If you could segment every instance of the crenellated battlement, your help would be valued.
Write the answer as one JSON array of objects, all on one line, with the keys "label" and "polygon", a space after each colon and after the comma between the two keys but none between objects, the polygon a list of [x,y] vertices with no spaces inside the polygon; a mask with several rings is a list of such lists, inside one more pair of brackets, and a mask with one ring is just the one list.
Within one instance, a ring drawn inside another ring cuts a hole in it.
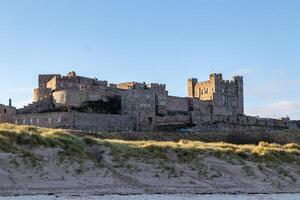
[{"label": "crenellated battlement", "polygon": [[203,101],[212,101],[217,105],[226,107],[229,110],[237,114],[244,114],[243,89],[243,76],[236,76],[231,79],[233,80],[223,80],[222,74],[218,74],[214,73],[209,75],[209,80],[204,81],[200,82],[194,82],[198,79],[188,79],[188,96],[192,98],[197,98]]},{"label": "crenellated battlement", "polygon": [[81,90],[89,88],[100,88],[98,89],[108,88],[108,81],[104,80],[99,80],[96,78],[88,78],[80,76],[77,75],[76,72],[72,71],[67,74],[67,76],[63,76],[59,74],[51,74],[39,75],[39,81],[38,88],[34,88],[34,93],[33,100],[34,102],[41,101],[46,98],[50,96],[52,92],[56,91],[65,90]]},{"label": "crenellated battlement", "polygon": [[147,84],[144,82],[141,83],[137,82],[124,82],[126,83],[121,83],[117,84],[117,88],[120,89],[126,90],[135,89],[149,89],[157,91],[164,91],[166,90],[166,86],[165,84],[151,83]]},{"label": "crenellated battlement", "polygon": [[118,83],[117,86],[118,89],[128,90],[135,89],[146,89],[146,84],[145,82],[141,83],[132,81],[133,82]]},{"label": "crenellated battlement", "polygon": [[243,80],[243,76],[233,76],[233,80],[238,81],[239,81]]},{"label": "crenellated battlement", "polygon": [[149,84],[147,84],[147,88],[159,91],[165,91],[166,89],[166,85],[165,84],[151,83]]}]

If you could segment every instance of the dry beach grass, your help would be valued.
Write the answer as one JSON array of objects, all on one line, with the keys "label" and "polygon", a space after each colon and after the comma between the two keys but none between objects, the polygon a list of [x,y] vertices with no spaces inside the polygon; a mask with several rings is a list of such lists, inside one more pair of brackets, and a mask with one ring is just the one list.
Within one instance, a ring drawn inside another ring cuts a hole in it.
[{"label": "dry beach grass", "polygon": [[[169,141],[140,138],[140,140],[126,139],[121,139],[119,133],[75,134],[71,131],[58,129],[50,129],[32,126],[19,126],[11,124],[0,124],[0,194],[8,194],[33,193],[37,191],[41,193],[75,191],[87,192],[118,193],[126,194],[137,193],[210,193],[223,192],[227,193],[244,192],[299,192],[300,184],[300,147],[297,141],[288,143],[279,140],[280,144],[261,141],[257,143],[241,144],[222,142],[220,133],[216,133],[216,137],[201,135],[204,140],[196,140],[195,137],[178,135]],[[20,192],[20,187],[25,190]],[[296,139],[299,133],[295,133]],[[242,140],[237,137],[238,141]]]},{"label": "dry beach grass", "polygon": [[21,126],[10,124],[0,124],[0,150],[7,152],[19,151],[22,146],[29,146],[33,147],[37,146],[54,147],[59,147],[67,153],[77,155],[84,155],[87,151],[87,146],[98,145],[104,145],[108,146],[117,154],[138,157],[148,155],[154,157],[164,157],[164,155],[169,150],[176,152],[179,155],[183,155],[192,157],[197,153],[201,154],[208,153],[212,153],[220,156],[224,155],[237,156],[244,159],[249,158],[282,159],[294,160],[300,153],[300,145],[296,143],[281,144],[271,143],[261,141],[257,144],[234,144],[222,142],[206,142],[191,140],[167,141],[141,140],[137,141],[114,139],[101,139],[89,136],[84,136],[82,137],[73,135],[66,130],[56,129],[50,129],[32,126]]}]

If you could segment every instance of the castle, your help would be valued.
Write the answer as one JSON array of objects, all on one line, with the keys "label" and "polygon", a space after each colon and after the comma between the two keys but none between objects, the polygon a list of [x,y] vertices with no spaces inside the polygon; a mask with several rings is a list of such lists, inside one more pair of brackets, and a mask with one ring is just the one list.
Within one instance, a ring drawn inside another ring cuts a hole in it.
[{"label": "castle", "polygon": [[223,80],[222,74],[211,74],[208,81],[200,82],[194,78],[188,79],[187,83],[188,97],[177,97],[168,95],[165,84],[149,83],[128,82],[116,84],[94,78],[90,78],[79,76],[74,72],[70,72],[65,76],[55,74],[39,75],[38,82],[38,88],[34,89],[33,102],[21,109],[17,109],[10,104],[10,106],[0,105],[0,122],[8,122],[18,124],[23,124],[54,128],[64,128],[89,131],[151,131],[172,130],[180,128],[189,128],[196,131],[256,130],[283,129],[293,128],[298,129],[300,125],[299,121],[292,121],[287,118],[277,119],[267,119],[256,117],[246,116],[244,113],[244,102],[243,77],[239,76],[233,77],[233,80]]}]

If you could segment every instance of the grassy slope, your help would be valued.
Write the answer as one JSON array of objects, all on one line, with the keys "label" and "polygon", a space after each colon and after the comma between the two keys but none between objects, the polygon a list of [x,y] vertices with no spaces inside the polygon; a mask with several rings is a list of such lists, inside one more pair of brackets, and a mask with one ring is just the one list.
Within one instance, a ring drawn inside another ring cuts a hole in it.
[{"label": "grassy slope", "polygon": [[71,152],[75,154],[84,154],[85,150],[85,144],[82,138],[77,137],[70,134],[66,131],[57,129],[49,129],[31,126],[21,126],[9,124],[0,124],[0,150],[6,152],[17,152],[22,150],[22,146],[37,147],[35,146],[56,147],[60,147],[67,152]]},{"label": "grassy slope", "polygon": [[50,129],[31,126],[20,126],[9,124],[0,124],[0,150],[6,152],[21,152],[23,147],[35,147],[39,146],[52,147],[60,147],[65,153],[74,155],[87,156],[87,148],[90,146],[99,146],[104,145],[110,147],[113,155],[120,156],[146,157],[153,158],[164,158],[168,150],[169,151],[173,151],[184,160],[188,159],[189,160],[197,157],[196,154],[210,153],[219,157],[224,155],[228,156],[238,157],[241,159],[250,159],[254,161],[263,159],[270,160],[278,160],[287,161],[297,160],[300,153],[300,145],[295,143],[281,144],[269,143],[262,141],[255,145],[240,145],[221,142],[206,142],[187,140],[181,140],[177,142],[171,141],[155,141],[151,140],[137,141],[128,140],[106,139],[101,139],[89,136],[79,137],[81,136],[74,136],[65,130],[55,129]]},{"label": "grassy slope", "polygon": [[[300,130],[279,130],[277,131],[268,131],[264,132],[260,131],[238,132],[217,132],[213,133],[209,132],[205,133],[201,132],[202,133],[192,132],[187,134],[183,134],[176,132],[122,132],[99,132],[96,134],[89,134],[92,136],[99,138],[111,139],[128,140],[133,140],[131,141],[140,140],[168,141],[173,141],[177,142],[183,139],[186,140],[198,141],[209,142],[222,142],[236,144],[257,144],[262,141],[270,143],[276,143],[280,144],[295,143],[300,144]],[[80,132],[73,131],[73,133],[77,135],[81,135]]]},{"label": "grassy slope", "polygon": [[[5,171],[9,170],[10,176],[22,185],[23,183],[35,185],[35,181],[46,181],[54,175],[59,177],[61,172],[71,184],[75,180],[69,176],[76,176],[79,182],[89,181],[93,180],[97,184],[104,182],[110,177],[134,187],[143,187],[144,183],[152,185],[160,185],[154,191],[165,192],[160,184],[167,187],[177,185],[178,189],[183,185],[189,187],[203,188],[203,192],[207,192],[207,188],[221,192],[227,191],[227,187],[242,191],[248,191],[250,185],[259,183],[269,188],[280,188],[270,191],[286,191],[287,186],[292,191],[298,188],[300,181],[300,172],[299,168],[300,162],[300,146],[296,143],[278,144],[261,141],[257,144],[236,144],[221,142],[205,142],[197,140],[188,140],[186,135],[181,141],[178,135],[170,141],[140,140],[121,140],[118,133],[108,133],[108,137],[102,132],[99,137],[74,135],[66,130],[41,128],[32,126],[18,126],[10,124],[0,124],[0,151],[15,154],[11,158],[3,159],[0,164],[0,170]],[[209,135],[204,141],[215,141],[215,137]],[[219,190],[219,183],[223,183],[224,190]],[[253,188],[253,192],[260,191],[260,186]],[[0,188],[8,183],[0,181]],[[207,183],[206,189],[202,186]],[[101,173],[105,175],[94,175]],[[91,184],[90,181],[84,184]],[[216,136],[220,139],[221,135]],[[58,152],[53,154],[50,152]]]}]

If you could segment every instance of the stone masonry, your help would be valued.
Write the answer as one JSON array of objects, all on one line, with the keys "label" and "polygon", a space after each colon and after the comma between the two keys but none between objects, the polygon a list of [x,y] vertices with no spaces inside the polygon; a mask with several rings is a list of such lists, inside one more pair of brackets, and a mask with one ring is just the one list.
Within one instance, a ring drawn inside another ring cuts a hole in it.
[{"label": "stone masonry", "polygon": [[241,130],[259,130],[274,129],[299,128],[299,121],[292,121],[287,118],[281,119],[265,119],[254,117],[244,115],[243,77],[239,76],[234,77],[233,80],[223,80],[221,74],[211,74],[208,81],[200,82],[194,78],[188,80],[188,97],[179,97],[169,96],[164,84],[151,83],[149,84],[144,83],[130,82],[115,84],[94,78],[90,78],[79,76],[74,72],[70,72],[65,76],[54,74],[39,75],[38,84],[38,88],[34,89],[33,102],[24,108],[18,109],[11,106],[0,105],[0,122],[9,122],[19,124],[35,125],[44,127],[59,128],[63,128],[93,131],[144,131],[167,130],[175,130],[179,128],[188,128],[198,131]]}]

